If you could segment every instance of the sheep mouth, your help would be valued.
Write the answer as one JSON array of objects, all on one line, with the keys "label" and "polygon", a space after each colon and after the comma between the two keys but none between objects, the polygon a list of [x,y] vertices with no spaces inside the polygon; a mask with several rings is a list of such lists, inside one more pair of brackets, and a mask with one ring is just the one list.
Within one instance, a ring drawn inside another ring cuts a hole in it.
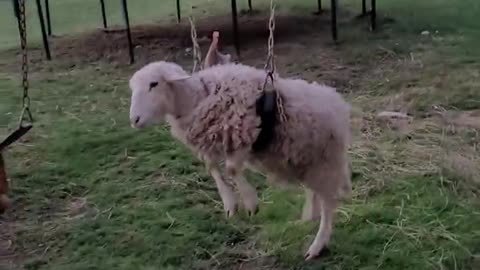
[{"label": "sheep mouth", "polygon": [[134,123],[131,123],[131,127],[135,129],[143,129],[146,125],[146,123],[142,122],[138,122]]},{"label": "sheep mouth", "polygon": [[145,121],[141,121],[141,117],[140,116],[136,116],[130,123],[132,128],[139,129],[144,127],[145,125]]}]

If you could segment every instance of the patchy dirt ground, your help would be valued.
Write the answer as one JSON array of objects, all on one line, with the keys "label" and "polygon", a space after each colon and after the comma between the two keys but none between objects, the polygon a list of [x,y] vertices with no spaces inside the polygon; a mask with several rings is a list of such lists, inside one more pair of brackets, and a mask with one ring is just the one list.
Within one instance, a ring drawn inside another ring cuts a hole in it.
[{"label": "patchy dirt ground", "polygon": [[[126,32],[119,28],[106,31],[102,29],[74,37],[64,37],[54,40],[53,51],[56,57],[73,57],[81,59],[86,62],[104,59],[108,61],[128,61],[127,46]],[[166,58],[171,57],[183,49],[191,47],[190,26],[186,18],[182,23],[165,25],[152,24],[132,27],[131,31],[136,53],[140,62],[158,58]],[[302,17],[286,16],[278,16],[276,20],[276,42],[289,41],[295,41],[296,38],[317,32],[317,34],[324,34],[325,30],[329,30],[327,16],[321,16],[316,17],[310,16]],[[245,15],[240,17],[240,33],[242,49],[252,49],[265,46],[268,33],[267,24],[267,17],[262,14],[254,16]],[[208,39],[213,31],[219,31],[221,35],[221,45],[231,45],[233,41],[233,34],[231,30],[231,17],[227,16],[203,18],[196,21],[197,34],[201,44],[208,47]]]},{"label": "patchy dirt ground", "polygon": [[21,251],[16,249],[15,242],[16,244],[15,231],[15,222],[11,216],[7,217],[2,216],[0,219],[0,269],[16,269],[19,265],[16,264],[16,262],[21,262],[22,260],[20,256]]}]

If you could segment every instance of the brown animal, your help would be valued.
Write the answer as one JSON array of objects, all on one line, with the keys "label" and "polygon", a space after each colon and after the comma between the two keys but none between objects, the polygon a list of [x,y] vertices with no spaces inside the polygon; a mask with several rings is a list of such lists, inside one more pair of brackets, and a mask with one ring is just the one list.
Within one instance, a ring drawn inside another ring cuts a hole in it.
[{"label": "brown animal", "polygon": [[212,35],[212,42],[210,46],[207,54],[204,60],[203,67],[203,68],[207,68],[218,64],[223,65],[221,64],[226,64],[231,62],[231,58],[230,54],[223,54],[218,51],[219,33],[218,31],[214,31]]},{"label": "brown animal", "polygon": [[6,194],[8,190],[8,186],[7,177],[6,173],[5,166],[2,154],[0,152],[0,214],[4,213],[11,205],[10,201],[7,195]]}]

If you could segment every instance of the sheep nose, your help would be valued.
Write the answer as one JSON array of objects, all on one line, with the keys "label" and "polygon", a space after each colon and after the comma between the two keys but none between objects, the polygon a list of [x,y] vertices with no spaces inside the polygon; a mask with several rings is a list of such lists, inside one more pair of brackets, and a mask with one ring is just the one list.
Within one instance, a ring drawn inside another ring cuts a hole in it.
[{"label": "sheep nose", "polygon": [[131,126],[134,128],[136,128],[138,124],[140,121],[140,116],[134,116],[136,117],[132,117],[131,120]]}]

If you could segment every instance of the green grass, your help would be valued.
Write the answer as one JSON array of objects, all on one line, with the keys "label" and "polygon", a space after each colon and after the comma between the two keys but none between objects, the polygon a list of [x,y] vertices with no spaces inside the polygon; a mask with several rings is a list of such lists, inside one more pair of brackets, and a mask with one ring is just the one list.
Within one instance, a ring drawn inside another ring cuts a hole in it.
[{"label": "green grass", "polygon": [[[99,62],[72,65],[65,59],[32,64],[31,87],[32,105],[36,119],[35,127],[24,140],[6,152],[12,184],[11,194],[15,209],[7,214],[5,221],[16,221],[14,246],[18,256],[14,269],[142,269],[240,269],[313,269],[478,269],[480,262],[480,185],[477,178],[465,174],[479,175],[480,161],[478,130],[467,128],[454,129],[431,116],[432,105],[459,112],[480,109],[479,44],[479,4],[474,1],[379,1],[379,14],[395,18],[394,24],[383,25],[379,34],[365,34],[365,28],[343,20],[340,30],[346,41],[336,50],[321,44],[322,37],[302,37],[308,53],[279,55],[279,71],[290,74],[301,74],[311,80],[321,71],[327,74],[331,71],[320,65],[323,57],[328,57],[353,70],[359,70],[359,75],[342,79],[338,70],[333,76],[351,85],[346,97],[354,106],[352,126],[355,134],[351,151],[354,187],[353,198],[339,208],[329,255],[312,263],[303,263],[303,253],[316,232],[318,224],[298,221],[303,201],[301,190],[268,187],[261,176],[249,174],[249,179],[258,187],[261,198],[260,213],[249,219],[241,210],[233,219],[226,219],[213,181],[206,173],[201,162],[195,159],[184,146],[173,140],[164,126],[142,131],[131,130],[128,121],[129,95],[127,81],[134,68]],[[0,25],[10,25],[1,29],[0,46],[6,49],[0,53],[0,135],[14,127],[20,104],[19,69],[10,49],[16,42],[16,31],[8,10],[9,1],[1,1],[0,6]],[[92,29],[99,26],[98,1],[51,1],[55,33],[61,34]],[[405,108],[416,117],[408,136],[382,128],[373,119],[375,113],[388,108]],[[173,5],[145,0],[145,6],[130,3],[133,23],[173,20]],[[315,4],[310,1],[281,1],[281,10],[301,12]],[[108,2],[111,23],[122,23],[117,0]],[[212,1],[215,12],[228,9],[228,1]],[[357,11],[360,1],[345,1],[346,8]],[[29,0],[29,12],[35,15],[34,2]],[[429,30],[433,35],[420,36],[422,30]],[[38,37],[32,32],[32,44],[38,43]],[[462,155],[467,160],[457,160],[456,155]],[[74,4],[76,13],[68,12]],[[259,59],[244,59],[251,63]],[[296,63],[286,67],[282,63]]]}]

